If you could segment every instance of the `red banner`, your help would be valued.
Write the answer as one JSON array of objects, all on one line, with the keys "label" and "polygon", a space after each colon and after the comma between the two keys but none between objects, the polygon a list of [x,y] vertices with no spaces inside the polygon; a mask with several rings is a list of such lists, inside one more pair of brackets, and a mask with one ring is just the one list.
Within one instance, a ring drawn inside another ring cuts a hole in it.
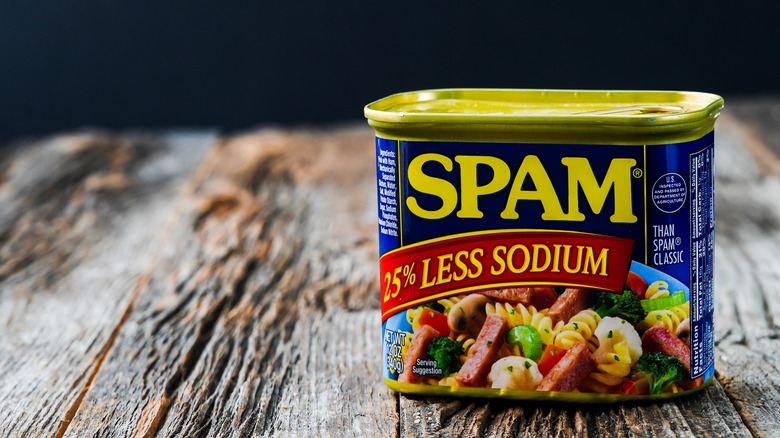
[{"label": "red banner", "polygon": [[433,298],[471,291],[502,287],[544,285],[575,286],[622,292],[630,264],[633,240],[603,235],[573,232],[539,231],[519,231],[515,230],[464,234],[423,242],[386,253],[380,260],[383,321],[392,314]]}]

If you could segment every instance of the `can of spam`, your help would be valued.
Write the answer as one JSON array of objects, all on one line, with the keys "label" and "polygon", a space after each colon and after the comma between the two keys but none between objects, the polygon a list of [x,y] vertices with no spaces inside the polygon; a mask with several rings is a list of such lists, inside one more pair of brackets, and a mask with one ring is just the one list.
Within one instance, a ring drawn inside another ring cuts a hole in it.
[{"label": "can of spam", "polygon": [[674,397],[702,389],[714,376],[713,281],[714,218],[713,187],[714,123],[724,104],[720,96],[699,92],[446,89],[399,93],[366,105],[364,114],[376,132],[376,152],[384,380],[390,388],[404,393],[570,401],[603,402]]}]

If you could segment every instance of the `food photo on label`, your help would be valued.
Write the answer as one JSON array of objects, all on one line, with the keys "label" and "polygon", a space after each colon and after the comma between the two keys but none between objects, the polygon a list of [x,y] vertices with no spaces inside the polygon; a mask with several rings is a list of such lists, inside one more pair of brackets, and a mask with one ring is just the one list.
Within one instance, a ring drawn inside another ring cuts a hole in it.
[{"label": "food photo on label", "polygon": [[697,391],[711,382],[714,374],[713,287],[714,206],[713,187],[714,122],[723,105],[721,97],[705,93],[683,92],[452,89],[402,93],[366,105],[365,114],[376,133],[377,180],[384,379],[390,388],[405,393],[455,396],[597,402],[668,398]]}]

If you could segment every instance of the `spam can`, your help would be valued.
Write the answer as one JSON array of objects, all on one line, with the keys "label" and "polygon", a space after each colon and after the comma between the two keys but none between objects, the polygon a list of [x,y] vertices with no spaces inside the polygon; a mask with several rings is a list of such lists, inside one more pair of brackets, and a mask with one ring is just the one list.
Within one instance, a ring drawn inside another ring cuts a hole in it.
[{"label": "spam can", "polygon": [[724,104],[719,96],[699,92],[449,89],[398,93],[365,106],[365,115],[376,132],[376,155],[384,379],[389,387],[402,393],[594,402],[668,398],[699,390],[712,380],[714,373],[713,280],[714,219],[713,186],[714,123]]}]

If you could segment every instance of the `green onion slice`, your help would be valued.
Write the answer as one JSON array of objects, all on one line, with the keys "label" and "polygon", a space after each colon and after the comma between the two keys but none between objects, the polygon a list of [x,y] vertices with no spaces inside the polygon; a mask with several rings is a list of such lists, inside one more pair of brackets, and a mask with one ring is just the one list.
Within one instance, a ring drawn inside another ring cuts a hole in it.
[{"label": "green onion slice", "polygon": [[669,296],[652,299],[641,300],[641,307],[647,312],[665,309],[686,303],[685,294],[683,290],[675,292]]}]

